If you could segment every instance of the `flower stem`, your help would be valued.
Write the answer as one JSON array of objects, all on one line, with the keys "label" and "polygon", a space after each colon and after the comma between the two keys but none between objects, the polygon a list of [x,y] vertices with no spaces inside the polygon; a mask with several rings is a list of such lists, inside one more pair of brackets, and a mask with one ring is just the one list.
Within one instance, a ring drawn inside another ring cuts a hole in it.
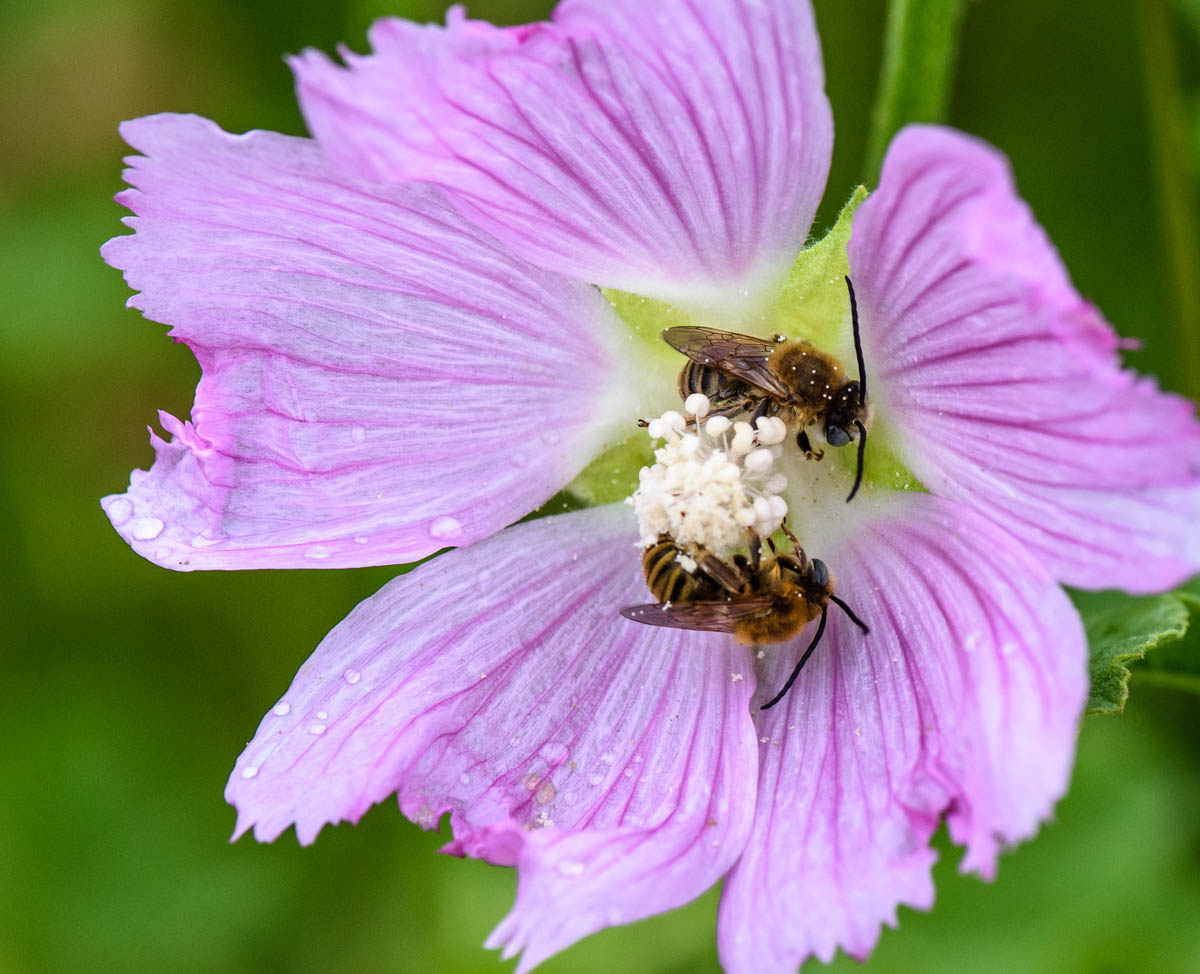
[{"label": "flower stem", "polygon": [[1176,52],[1170,29],[1166,0],[1141,0],[1139,7],[1148,114],[1148,132],[1154,170],[1160,229],[1164,236],[1175,334],[1178,342],[1176,358],[1181,359],[1183,391],[1194,397],[1200,397],[1200,237],[1196,220],[1198,203],[1195,179],[1186,136],[1187,121],[1180,84]]},{"label": "flower stem", "polygon": [[884,55],[867,156],[866,182],[874,186],[888,142],[902,126],[911,122],[935,122],[943,120],[947,109],[964,4],[963,0],[889,0],[884,45]]}]

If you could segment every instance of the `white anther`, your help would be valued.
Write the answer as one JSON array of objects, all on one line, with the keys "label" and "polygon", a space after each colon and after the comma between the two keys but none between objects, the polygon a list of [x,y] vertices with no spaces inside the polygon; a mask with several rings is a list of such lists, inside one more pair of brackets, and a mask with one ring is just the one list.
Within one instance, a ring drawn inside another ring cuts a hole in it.
[{"label": "white anther", "polygon": [[669,428],[679,431],[683,430],[686,425],[683,415],[674,410],[668,410],[662,414],[661,419],[662,423]]},{"label": "white anther", "polygon": [[733,424],[734,434],[730,446],[730,453],[736,455],[749,453],[754,447],[753,430],[748,423],[739,421]]},{"label": "white anther", "polygon": [[767,499],[763,497],[757,497],[753,503],[753,511],[755,520],[765,522],[770,520],[773,514],[771,506]]},{"label": "white anther", "polygon": [[772,518],[781,522],[788,512],[788,507],[786,501],[781,497],[777,495],[773,495],[767,498],[768,503],[771,509]]},{"label": "white anther", "polygon": [[650,437],[654,439],[660,439],[665,438],[666,431],[664,424],[661,419],[651,419],[647,426],[647,430]]},{"label": "white anther", "polygon": [[749,453],[744,460],[744,466],[747,471],[760,474],[765,472],[773,465],[774,459],[770,450],[763,448],[759,448]]},{"label": "white anther", "polygon": [[740,525],[744,527],[749,527],[754,524],[757,518],[755,512],[752,508],[745,508],[736,512],[734,516],[735,521]]},{"label": "white anther", "polygon": [[683,437],[680,443],[680,448],[685,457],[696,457],[700,452],[703,446],[698,436],[689,435]]},{"label": "white anther", "polygon": [[716,416],[706,421],[705,431],[714,438],[728,431],[733,424],[726,416]]},{"label": "white anther", "polygon": [[765,494],[780,494],[787,486],[787,476],[779,472],[775,472],[763,482],[762,489]]},{"label": "white anther", "polygon": [[781,443],[786,438],[787,430],[786,425],[779,417],[759,417],[756,421],[758,432],[758,441],[761,445],[766,446]]},{"label": "white anther", "polygon": [[716,475],[717,479],[726,483],[733,483],[737,481],[741,478],[741,469],[736,463],[728,462],[717,470]]},{"label": "white anther", "polygon": [[707,396],[702,393],[693,393],[686,398],[684,404],[686,411],[699,419],[707,415],[710,409],[710,402]]}]

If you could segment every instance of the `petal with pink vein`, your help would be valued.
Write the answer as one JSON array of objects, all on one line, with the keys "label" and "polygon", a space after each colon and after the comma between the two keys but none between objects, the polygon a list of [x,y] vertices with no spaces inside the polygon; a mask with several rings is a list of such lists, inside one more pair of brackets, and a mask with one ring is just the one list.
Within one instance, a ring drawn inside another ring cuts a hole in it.
[{"label": "petal with pink vein", "polygon": [[519,889],[514,910],[493,935],[493,945],[524,951],[522,970],[601,927],[631,921],[684,904],[712,885],[740,855],[755,805],[756,746],[747,704],[754,685],[750,654],[727,637],[640,626],[617,615],[621,606],[646,599],[634,532],[625,506],[611,506],[523,523],[471,548],[450,552],[394,581],[361,605],[328,636],[263,723],[235,767],[225,795],[238,809],[237,835],[249,830],[268,842],[294,823],[301,843],[311,842],[324,824],[357,819],[373,804],[396,792],[405,815],[430,829],[448,811],[455,838],[447,850],[519,867]]},{"label": "petal with pink vein", "polygon": [[[1023,547],[982,515],[954,502],[918,494],[884,507],[828,559],[837,573],[838,592],[872,628],[866,636],[832,607],[826,637],[784,702],[760,715],[760,785],[755,824],[744,855],[726,881],[718,924],[722,962],[728,972],[792,972],[810,954],[828,962],[838,947],[861,959],[873,950],[883,923],[895,924],[898,904],[927,909],[933,902],[931,835],[945,814],[952,838],[966,846],[963,868],[991,877],[998,848],[1031,836],[1067,787],[1087,685],[1086,645],[1078,614],[1061,589]],[[760,700],[782,683],[807,639],[806,632],[789,651],[772,651],[760,679]]]},{"label": "petal with pink vein", "polygon": [[832,150],[832,122],[812,13],[807,0],[770,0],[752,5],[731,0],[565,0],[550,23],[503,29],[466,19],[460,7],[451,10],[446,28],[380,20],[371,30],[372,57],[344,53],[347,70],[312,50],[294,60],[301,102],[311,129],[334,159],[355,173],[383,179],[424,180],[447,188],[462,211],[531,261],[595,283],[671,300],[733,305],[786,270],[803,244],[824,187]]},{"label": "petal with pink vein", "polygon": [[893,420],[910,466],[930,489],[982,509],[1032,547],[1057,579],[1082,587],[1121,587],[1138,593],[1166,589],[1200,569],[1200,432],[1192,403],[1158,391],[1152,380],[1120,369],[1117,337],[1095,309],[1076,293],[1053,247],[1015,191],[1006,159],[980,141],[937,127],[914,126],[900,132],[887,155],[879,188],[856,212],[848,256],[859,301],[872,395]]},{"label": "petal with pink vein", "polygon": [[431,189],[374,186],[332,173],[314,142],[262,132],[234,137],[198,117],[162,115],[127,123],[121,130],[136,150],[120,200],[137,215],[126,220],[137,232],[109,241],[103,254],[140,293],[129,301],[192,348],[203,370],[190,423],[162,415],[170,440],[153,437],[157,458],[151,470],[134,472],[129,492],[103,501],[113,524],[139,553],[174,568],[336,567],[404,562],[485,537],[540,505],[630,425],[641,410],[637,369],[624,346],[629,335],[595,290],[526,264],[462,219]]}]

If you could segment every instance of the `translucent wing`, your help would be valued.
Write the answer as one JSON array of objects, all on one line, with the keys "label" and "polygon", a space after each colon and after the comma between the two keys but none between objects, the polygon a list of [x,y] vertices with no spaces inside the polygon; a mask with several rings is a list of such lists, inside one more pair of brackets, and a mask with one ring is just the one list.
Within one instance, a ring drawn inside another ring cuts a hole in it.
[{"label": "translucent wing", "polygon": [[699,326],[678,326],[664,330],[661,337],[672,347],[697,363],[710,366],[723,374],[740,380],[758,388],[773,398],[787,401],[791,398],[791,391],[768,369],[768,361],[779,346],[776,341]]},{"label": "translucent wing", "polygon": [[621,609],[621,614],[627,619],[649,625],[689,630],[709,631],[732,633],[739,622],[760,616],[770,611],[774,600],[769,595],[732,601],[688,601],[630,606]]}]

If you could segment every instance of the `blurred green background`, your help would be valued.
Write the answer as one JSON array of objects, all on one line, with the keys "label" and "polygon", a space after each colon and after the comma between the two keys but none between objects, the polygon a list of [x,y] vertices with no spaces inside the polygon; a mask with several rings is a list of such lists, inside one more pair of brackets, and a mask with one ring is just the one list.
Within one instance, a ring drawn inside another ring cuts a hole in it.
[{"label": "blurred green background", "polygon": [[[361,50],[366,25],[385,12],[440,20],[440,3],[116,0],[0,6],[0,294],[0,648],[0,971],[510,971],[478,946],[514,896],[514,873],[433,855],[442,840],[405,822],[391,802],[377,808],[358,826],[329,829],[306,851],[289,834],[271,846],[226,842],[235,820],[221,793],[235,756],[318,640],[393,570],[181,575],[142,562],[109,530],[96,499],[125,487],[130,469],[151,461],[145,429],[159,407],[186,416],[198,370],[186,348],[166,341],[164,328],[123,309],[128,290],[96,250],[119,226],[120,119],[162,110],[198,111],[234,131],[259,127],[302,133],[282,53],[344,41]],[[1085,721],[1073,790],[1037,841],[1008,854],[993,886],[956,875],[957,854],[944,847],[933,914],[901,911],[901,931],[887,931],[870,965],[883,971],[1200,971],[1200,707],[1196,698],[1135,682],[1127,714]],[[1097,302],[1122,333],[1145,341],[1129,359],[1181,391],[1196,350],[1177,339],[1178,291],[1158,205],[1155,148],[1163,139],[1149,122],[1145,69],[1162,66],[1163,47],[1143,44],[1142,17],[1156,3],[993,0],[969,5],[950,120],[998,144],[1013,160],[1021,187],[1060,248],[1081,291]],[[824,223],[860,178],[885,16],[882,0],[817,0],[838,135]],[[559,971],[715,971],[714,893],[684,910],[591,938],[543,967]],[[1189,123],[1172,130],[1192,166],[1199,160],[1200,2],[1165,11]],[[471,13],[504,23],[543,17],[549,5],[498,1],[474,4]]]}]

